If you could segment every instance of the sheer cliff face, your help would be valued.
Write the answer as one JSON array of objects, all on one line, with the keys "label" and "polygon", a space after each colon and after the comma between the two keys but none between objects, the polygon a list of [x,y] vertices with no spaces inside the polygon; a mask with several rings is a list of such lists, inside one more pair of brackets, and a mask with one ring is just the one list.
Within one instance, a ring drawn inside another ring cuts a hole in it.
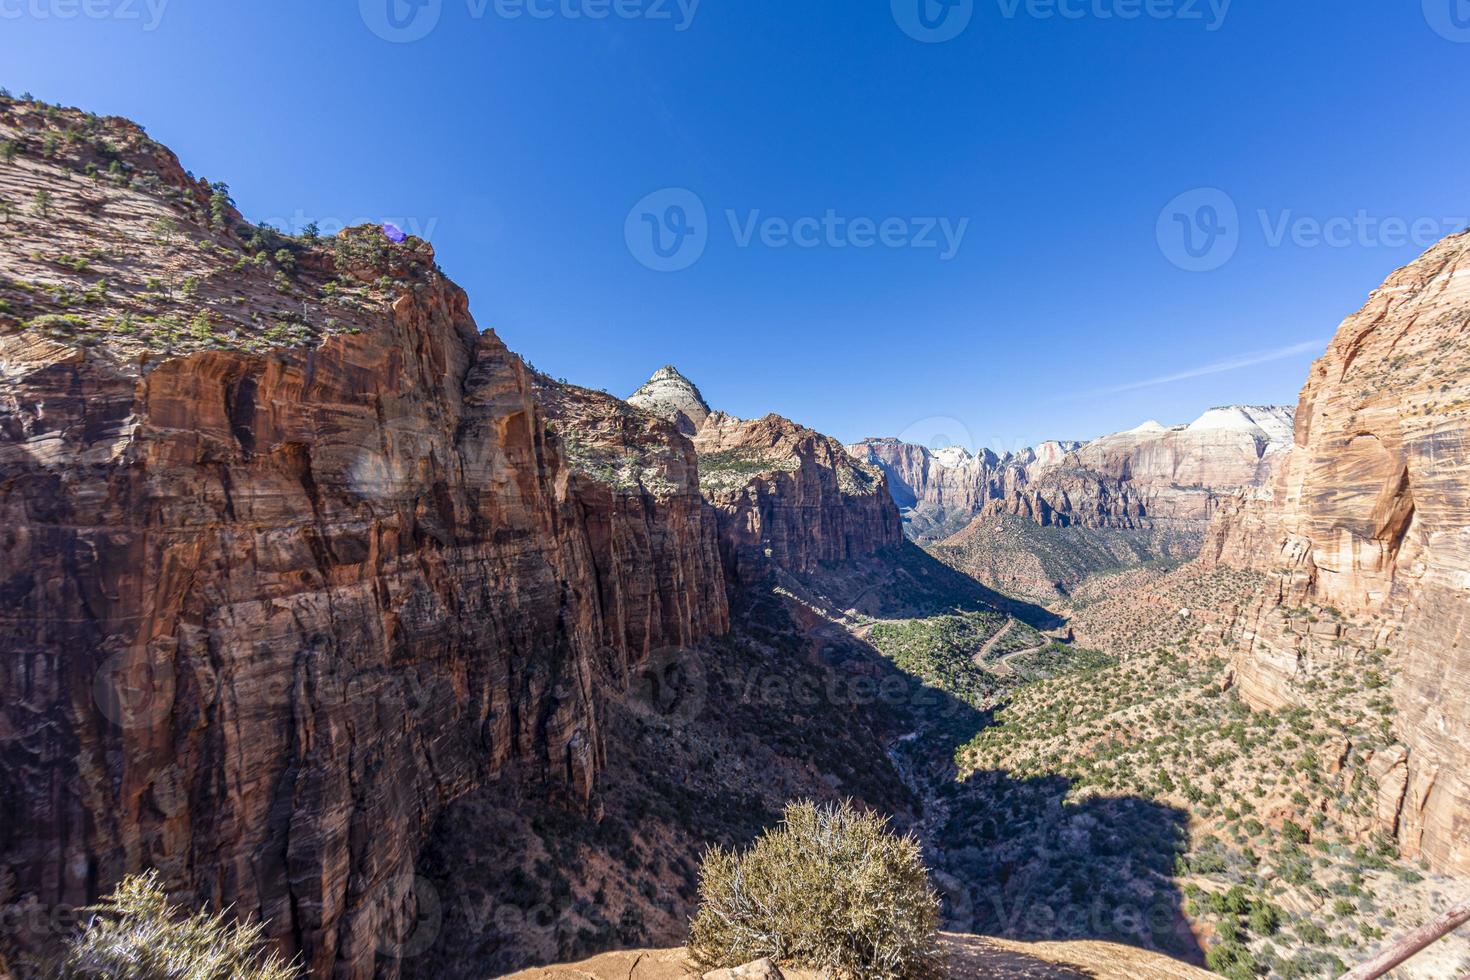
[{"label": "sheer cliff face", "polygon": [[935,452],[925,447],[889,438],[868,440],[848,448],[854,458],[883,469],[896,503],[908,513],[911,531],[920,538],[943,537],[946,532],[960,529],[992,501],[1007,498],[1025,485],[1030,456],[1002,458],[985,449],[976,456],[957,446]]},{"label": "sheer cliff face", "polygon": [[821,564],[865,558],[902,543],[902,523],[882,467],[853,457],[838,441],[774,414],[758,420],[743,420],[711,409],[695,385],[671,365],[658,370],[627,402],[692,434],[699,459],[701,488],[718,521],[721,553],[732,585],[762,577],[772,566],[800,573],[814,572]]},{"label": "sheer cliff face", "polygon": [[[1465,488],[1470,475],[1470,233],[1449,238],[1388,279],[1360,312],[1344,321],[1325,356],[1313,366],[1297,412],[1294,449],[1269,488],[1223,509],[1207,541],[1206,560],[1279,573],[1281,604],[1312,602],[1383,621],[1397,671],[1395,690],[1403,748],[1379,781],[1393,797],[1387,814],[1410,853],[1421,850],[1436,868],[1470,871],[1470,602],[1470,499]],[[1242,692],[1256,703],[1289,704],[1299,699],[1293,687],[1304,677],[1299,644],[1273,626],[1274,606],[1267,606],[1247,626],[1250,638],[1238,658]]]},{"label": "sheer cliff face", "polygon": [[718,513],[722,553],[734,581],[749,581],[770,563],[793,572],[814,572],[824,563],[857,560],[903,543],[901,519],[881,470],[853,459],[838,441],[775,415],[747,421],[716,413],[708,418],[694,441],[699,453],[703,491]]},{"label": "sheer cliff face", "polygon": [[[12,200],[46,189],[49,203],[7,224],[0,337],[0,694],[0,901],[26,895],[46,906],[87,903],[128,871],[157,866],[175,891],[270,920],[270,932],[318,976],[394,975],[397,961],[378,958],[414,918],[414,866],[429,826],[447,803],[495,780],[579,807],[596,795],[603,750],[599,703],[647,653],[725,631],[728,614],[713,520],[699,494],[692,449],[671,425],[581,392],[536,385],[519,358],[471,322],[464,293],[438,273],[428,244],[358,229],[329,244],[248,229],[218,191],[194,182],[135,126],[64,111],[50,118],[8,106],[0,122],[23,151],[3,177]],[[48,130],[83,132],[50,157],[39,150]],[[622,461],[612,475],[568,461],[578,454]],[[100,159],[101,179],[79,173]]]}]

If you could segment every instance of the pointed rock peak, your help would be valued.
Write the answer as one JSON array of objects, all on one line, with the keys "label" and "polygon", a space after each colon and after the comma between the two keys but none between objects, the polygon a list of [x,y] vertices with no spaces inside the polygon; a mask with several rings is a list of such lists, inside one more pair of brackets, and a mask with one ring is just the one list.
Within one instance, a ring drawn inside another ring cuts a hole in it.
[{"label": "pointed rock peak", "polygon": [[693,436],[709,416],[711,410],[696,386],[672,365],[666,365],[654,373],[651,378],[627,399],[629,404],[671,421],[686,435]]},{"label": "pointed rock peak", "polygon": [[676,366],[670,364],[664,366],[656,371],[651,377],[649,383],[672,380],[681,381],[694,387],[692,382],[678,370]]}]

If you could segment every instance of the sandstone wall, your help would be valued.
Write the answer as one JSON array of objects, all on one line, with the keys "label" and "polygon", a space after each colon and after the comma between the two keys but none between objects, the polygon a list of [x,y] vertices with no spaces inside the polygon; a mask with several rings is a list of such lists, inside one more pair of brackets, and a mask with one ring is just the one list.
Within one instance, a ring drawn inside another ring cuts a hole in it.
[{"label": "sandstone wall", "polygon": [[854,455],[882,467],[901,507],[911,510],[912,527],[923,540],[943,539],[978,517],[1017,516],[1047,527],[1135,530],[1192,521],[1201,534],[1224,495],[1266,482],[1290,441],[1291,409],[1234,406],[1211,410],[1190,425],[1170,428],[1154,423],[1085,443],[1046,443],[1036,449],[1001,457],[985,449],[974,455],[955,447],[938,453],[893,439],[871,439],[849,448]]},{"label": "sandstone wall", "polygon": [[0,337],[0,589],[6,611],[0,617],[0,878],[13,894],[49,906],[90,902],[126,872],[157,866],[174,890],[270,920],[270,933],[320,976],[396,975],[397,961],[377,957],[414,916],[414,863],[428,827],[444,804],[496,778],[578,805],[594,794],[602,747],[597,700],[651,649],[694,642],[729,625],[713,522],[698,494],[691,449],[669,426],[645,418],[639,437],[652,442],[649,484],[606,485],[569,467],[521,361],[471,323],[464,293],[433,274],[403,293],[377,327],[293,350],[201,352],[140,363],[19,332]]},{"label": "sandstone wall", "polygon": [[867,557],[903,542],[902,522],[881,470],[853,459],[838,441],[775,415],[747,422],[717,412],[708,418],[694,441],[700,455],[702,487],[718,515],[722,551],[729,574],[737,583],[758,577],[767,562],[795,572],[814,572],[821,564]]},{"label": "sandstone wall", "polygon": [[1390,629],[1382,640],[1393,652],[1402,755],[1385,773],[1384,786],[1398,785],[1399,810],[1387,820],[1409,853],[1422,853],[1439,870],[1470,871],[1470,566],[1470,272],[1470,233],[1447,238],[1374,291],[1365,307],[1342,323],[1325,356],[1313,366],[1296,415],[1294,448],[1269,488],[1223,507],[1205,544],[1205,561],[1274,572],[1281,583],[1276,601],[1257,611],[1239,658],[1243,695],[1264,706],[1296,703],[1293,687],[1303,646],[1283,636],[1276,607],[1314,603],[1372,617]]}]

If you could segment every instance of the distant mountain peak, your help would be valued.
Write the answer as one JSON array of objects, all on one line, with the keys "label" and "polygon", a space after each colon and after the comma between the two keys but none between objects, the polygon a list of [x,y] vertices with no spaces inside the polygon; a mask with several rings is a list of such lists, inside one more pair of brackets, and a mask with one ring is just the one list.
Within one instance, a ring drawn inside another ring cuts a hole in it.
[{"label": "distant mountain peak", "polygon": [[671,364],[659,369],[626,400],[629,404],[671,421],[686,435],[694,436],[712,412],[696,385]]}]

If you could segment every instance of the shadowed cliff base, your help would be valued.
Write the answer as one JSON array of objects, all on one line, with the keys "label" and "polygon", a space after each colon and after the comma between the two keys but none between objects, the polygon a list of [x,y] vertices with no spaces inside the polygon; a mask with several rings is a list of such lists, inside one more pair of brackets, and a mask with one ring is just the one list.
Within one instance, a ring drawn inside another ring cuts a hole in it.
[{"label": "shadowed cliff base", "polygon": [[707,845],[744,846],[779,821],[781,807],[793,798],[854,798],[920,835],[943,898],[946,928],[1028,940],[1099,939],[1201,961],[1168,873],[1182,850],[1184,812],[1133,797],[1064,803],[1072,784],[1063,778],[1021,779],[993,771],[955,782],[954,752],[990,724],[990,713],[905,673],[850,627],[820,615],[811,603],[817,594],[855,596],[866,610],[944,617],[960,612],[996,612],[978,600],[989,593],[909,546],[868,562],[798,577],[784,574],[742,593],[733,604],[734,636],[688,651],[667,670],[654,667],[659,685],[633,684],[649,698],[606,704],[609,756],[590,813],[482,792],[448,809],[433,834],[421,868],[442,909],[432,944],[403,963],[407,976],[480,977],[534,964],[564,963],[609,950],[680,945],[697,902],[697,869]]},{"label": "shadowed cliff base", "polygon": [[[421,865],[421,881],[441,908],[430,940],[402,963],[407,976],[469,977],[629,948],[680,945],[697,902],[697,872],[704,849],[713,844],[742,847],[779,821],[781,809],[790,800],[853,798],[924,838],[952,927],[1034,937],[1107,939],[1199,957],[1174,937],[1182,918],[1176,893],[1158,887],[1137,920],[1078,916],[1054,892],[1072,885],[1072,865],[1052,855],[1083,826],[1137,823],[1166,828],[1158,838],[1105,840],[1119,866],[1115,892],[1093,890],[1122,907],[1125,889],[1149,869],[1172,866],[1179,815],[1133,800],[1062,808],[1066,781],[1014,781],[994,773],[986,785],[1026,834],[1024,846],[955,867],[965,874],[983,869],[988,878],[960,879],[949,869],[941,832],[982,834],[987,815],[973,808],[985,794],[954,785],[953,753],[989,724],[989,712],[905,672],[863,636],[864,625],[981,616],[993,635],[1007,621],[994,602],[1051,622],[1043,611],[1010,602],[907,544],[864,561],[834,565],[805,576],[777,571],[734,596],[732,636],[651,661],[626,698],[611,699],[599,709],[609,754],[588,812],[488,788],[457,803],[437,822]],[[1050,927],[1040,909],[1049,904],[1058,911]]]},{"label": "shadowed cliff base", "polygon": [[1176,861],[1187,850],[1188,812],[1138,796],[1095,796],[1072,802],[1073,781],[1060,776],[1020,779],[1001,771],[977,772],[941,788],[949,816],[936,835],[953,924],[973,932],[1028,941],[1094,939],[1142,947],[1201,965],[1205,960],[1183,911],[1183,897],[1173,878]]}]

